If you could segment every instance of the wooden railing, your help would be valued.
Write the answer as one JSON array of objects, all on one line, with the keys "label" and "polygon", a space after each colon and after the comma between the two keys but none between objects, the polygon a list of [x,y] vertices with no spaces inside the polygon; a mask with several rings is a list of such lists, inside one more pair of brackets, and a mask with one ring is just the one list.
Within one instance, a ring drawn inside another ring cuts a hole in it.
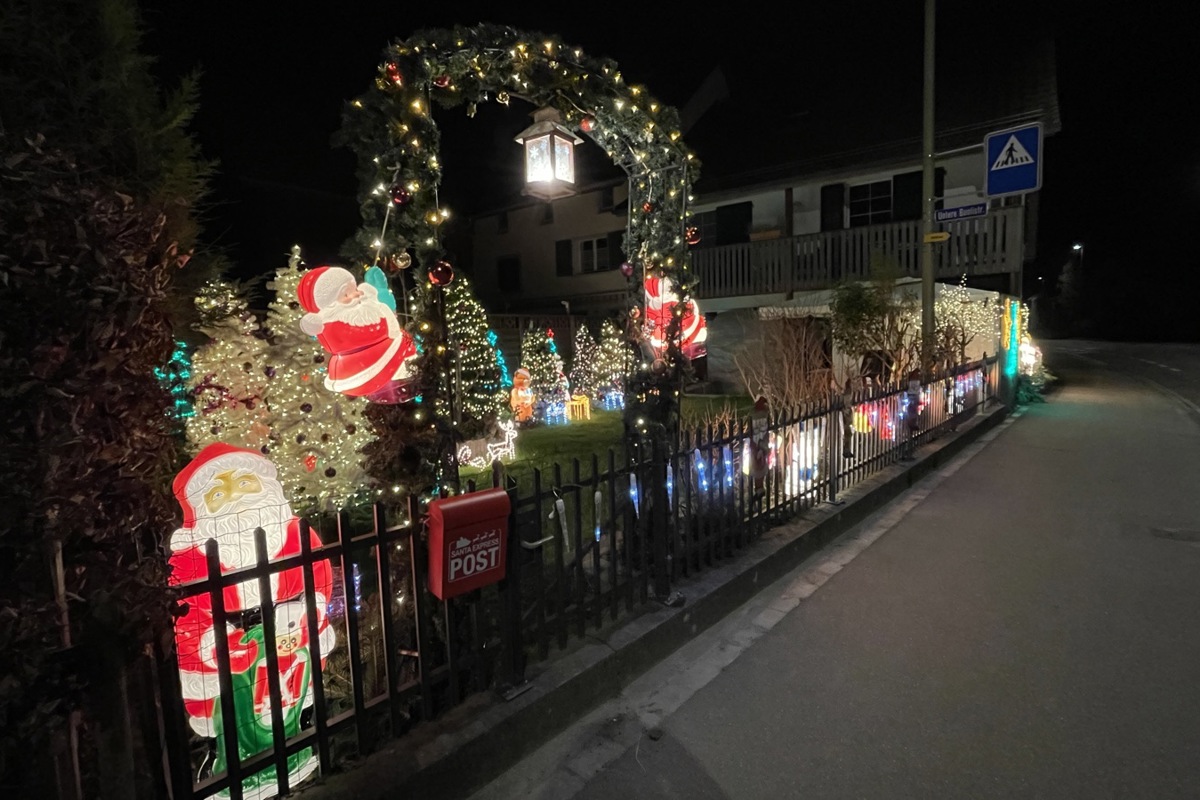
[{"label": "wooden railing", "polygon": [[[903,276],[920,277],[921,222],[915,221],[859,227],[851,229],[692,250],[692,267],[700,281],[696,292],[699,299],[768,294],[785,294],[796,291],[830,288],[843,281],[871,279],[874,264],[891,266]],[[936,277],[943,279],[1019,272],[1022,267],[1024,244],[1022,207],[994,210],[984,217],[937,224],[934,229],[950,233],[949,241],[934,244]]]}]

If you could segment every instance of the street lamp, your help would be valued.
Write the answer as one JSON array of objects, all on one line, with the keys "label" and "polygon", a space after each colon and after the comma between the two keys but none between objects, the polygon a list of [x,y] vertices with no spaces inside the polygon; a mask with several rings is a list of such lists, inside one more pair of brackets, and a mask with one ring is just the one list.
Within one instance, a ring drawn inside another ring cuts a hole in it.
[{"label": "street lamp", "polygon": [[1072,250],[1079,253],[1079,263],[1081,269],[1084,255],[1084,243],[1073,243]]},{"label": "street lamp", "polygon": [[523,194],[547,201],[575,194],[574,147],[584,141],[563,125],[559,111],[551,107],[542,107],[532,113],[534,123],[516,136],[513,140],[523,145],[525,153],[525,187]]}]

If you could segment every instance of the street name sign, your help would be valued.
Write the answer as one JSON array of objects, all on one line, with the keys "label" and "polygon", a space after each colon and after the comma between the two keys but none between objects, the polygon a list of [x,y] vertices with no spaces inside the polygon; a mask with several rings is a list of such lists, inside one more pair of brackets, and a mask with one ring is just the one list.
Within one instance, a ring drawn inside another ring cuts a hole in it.
[{"label": "street name sign", "polygon": [[986,172],[986,196],[993,197],[1027,193],[1040,189],[1042,180],[1042,127],[1039,122],[1027,125],[989,133],[985,138],[984,149]]},{"label": "street name sign", "polygon": [[978,203],[949,209],[935,210],[935,221],[940,223],[983,216],[987,215],[987,203]]}]

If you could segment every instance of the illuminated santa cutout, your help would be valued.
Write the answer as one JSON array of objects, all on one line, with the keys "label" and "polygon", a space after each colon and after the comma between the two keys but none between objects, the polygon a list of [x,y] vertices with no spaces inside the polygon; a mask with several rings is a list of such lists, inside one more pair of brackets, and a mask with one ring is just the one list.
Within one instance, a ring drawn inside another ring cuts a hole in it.
[{"label": "illuminated santa cutout", "polygon": [[[647,340],[656,357],[662,357],[667,348],[668,327],[681,302],[670,279],[662,276],[651,276],[646,278],[644,286],[646,303],[645,326]],[[682,306],[679,343],[683,355],[690,360],[706,356],[707,325],[703,316],[694,300],[689,299]]]},{"label": "illuminated santa cutout", "polygon": [[351,273],[344,268],[323,266],[310,270],[301,278],[297,291],[299,301],[307,313],[301,320],[300,327],[307,334],[316,336],[324,348],[331,354],[324,383],[329,390],[352,396],[364,396],[373,402],[392,403],[410,400],[415,396],[413,364],[417,351],[413,338],[400,326],[392,306],[382,300],[377,289],[368,282],[357,283]]},{"label": "illuminated santa cutout", "polygon": [[[272,597],[261,597],[258,578],[251,578],[223,591],[228,621],[223,632],[214,629],[212,595],[206,592],[183,597],[187,610],[175,623],[175,636],[183,698],[191,726],[199,735],[217,740],[213,774],[225,771],[232,742],[224,741],[216,649],[217,635],[228,641],[237,735],[236,747],[241,762],[274,746],[265,648],[273,647],[277,654],[285,737],[299,734],[301,714],[313,704],[311,646],[302,568],[293,567],[271,575]],[[172,488],[183,510],[183,525],[171,535],[171,584],[179,585],[207,579],[206,541],[217,540],[222,574],[257,564],[253,532],[260,527],[266,532],[268,560],[275,561],[301,553],[299,520],[293,514],[271,462],[258,452],[216,443],[205,448],[178,475]],[[326,613],[332,589],[330,562],[323,560],[313,564],[314,605],[321,663],[337,643]],[[267,800],[277,795],[275,766],[242,779],[244,798]],[[315,772],[319,762],[310,747],[288,756],[288,775],[291,788]],[[274,622],[275,642],[264,641],[263,616],[270,613]],[[314,549],[322,544],[312,531],[309,542]]]}]

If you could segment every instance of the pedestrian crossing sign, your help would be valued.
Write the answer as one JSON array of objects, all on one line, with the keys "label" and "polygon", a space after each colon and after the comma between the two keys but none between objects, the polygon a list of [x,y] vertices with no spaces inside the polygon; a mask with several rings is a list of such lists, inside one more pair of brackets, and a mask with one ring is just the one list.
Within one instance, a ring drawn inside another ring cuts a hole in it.
[{"label": "pedestrian crossing sign", "polygon": [[986,173],[986,196],[994,197],[1032,192],[1040,189],[1042,176],[1042,127],[1040,122],[990,133],[985,137],[984,150]]}]

